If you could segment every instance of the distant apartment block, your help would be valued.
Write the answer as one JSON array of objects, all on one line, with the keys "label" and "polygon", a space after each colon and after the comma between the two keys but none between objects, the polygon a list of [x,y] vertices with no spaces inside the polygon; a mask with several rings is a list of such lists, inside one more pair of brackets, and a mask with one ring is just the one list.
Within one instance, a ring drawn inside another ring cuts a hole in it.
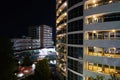
[{"label": "distant apartment block", "polygon": [[42,25],[38,26],[33,26],[29,27],[29,36],[33,38],[34,39],[39,39],[40,41],[40,47],[43,48],[53,47],[52,42],[53,41],[52,38],[52,27],[45,25]]},{"label": "distant apartment block", "polygon": [[13,50],[17,51],[28,50],[35,49],[39,49],[40,47],[40,40],[38,39],[32,39],[29,37],[26,37],[22,38],[15,38],[10,41],[13,42]]},{"label": "distant apartment block", "polygon": [[45,25],[41,25],[39,26],[35,26],[29,27],[29,37],[15,38],[11,40],[13,43],[13,49],[16,51],[26,50],[35,49],[48,48],[53,47],[52,42],[52,27]]}]

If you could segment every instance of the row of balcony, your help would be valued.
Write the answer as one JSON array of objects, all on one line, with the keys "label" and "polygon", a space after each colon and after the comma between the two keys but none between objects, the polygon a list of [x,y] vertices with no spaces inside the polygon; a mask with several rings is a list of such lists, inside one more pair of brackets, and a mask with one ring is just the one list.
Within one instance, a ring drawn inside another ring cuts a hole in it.
[{"label": "row of balcony", "polygon": [[22,47],[24,46],[16,47],[12,48],[16,51],[25,50],[33,49],[37,49],[41,47],[38,45],[37,47],[37,45],[35,46],[30,46],[24,47],[26,46]]},{"label": "row of balcony", "polygon": [[57,26],[56,31],[56,33],[62,30],[66,30],[66,23],[62,23],[64,24],[59,24],[61,25]]},{"label": "row of balcony", "polygon": [[67,32],[65,31],[67,30],[64,29],[60,30],[56,33],[57,35],[62,34]]},{"label": "row of balcony", "polygon": [[64,13],[67,11],[67,8],[64,8],[59,14],[58,13],[56,18],[58,18]]},{"label": "row of balcony", "polygon": [[117,74],[116,75],[116,76],[120,76],[120,67],[118,66],[112,66],[105,64],[107,65],[101,64],[87,62],[85,63],[86,65],[86,70],[92,71],[93,72],[105,74],[110,75],[113,73]]},{"label": "row of balcony", "polygon": [[57,4],[58,3],[57,9],[58,8],[59,10],[59,7],[67,0],[58,0]]},{"label": "row of balcony", "polygon": [[[66,2],[57,10],[56,15],[57,20],[58,18],[57,22],[60,22],[60,19],[67,15],[66,13],[67,9],[67,3]],[[65,14],[64,15],[64,13],[65,13]]]},{"label": "row of balcony", "polygon": [[117,3],[120,2],[120,0],[93,0],[95,1],[91,1],[91,3],[85,3],[85,9],[89,9],[99,6],[105,5],[113,3]]},{"label": "row of balcony", "polygon": [[58,26],[62,24],[67,22],[67,19],[66,18],[62,18],[64,19],[62,20],[58,23],[57,24],[56,26]]},{"label": "row of balcony", "polygon": [[57,20],[56,22],[57,24],[55,25],[59,26],[61,24],[65,23],[67,19],[67,13],[63,13]]},{"label": "row of balcony", "polygon": [[16,45],[18,43],[39,43],[41,41],[36,41],[28,40],[30,41],[24,40],[26,41],[15,41]]},{"label": "row of balcony", "polygon": [[94,47],[88,47],[86,51],[87,51],[87,55],[96,56],[109,57],[116,58],[120,58],[120,48],[116,48],[114,47],[110,48],[106,48]]},{"label": "row of balcony", "polygon": [[108,31],[97,31],[87,32],[86,35],[87,35],[86,40],[99,40],[97,39],[102,40],[120,40],[120,31],[118,30],[112,30]]},{"label": "row of balcony", "polygon": [[86,21],[85,23],[88,24],[95,24],[104,22],[115,21],[120,21],[120,13],[113,13],[109,14],[98,16],[95,15],[88,18],[86,18],[85,22]]}]

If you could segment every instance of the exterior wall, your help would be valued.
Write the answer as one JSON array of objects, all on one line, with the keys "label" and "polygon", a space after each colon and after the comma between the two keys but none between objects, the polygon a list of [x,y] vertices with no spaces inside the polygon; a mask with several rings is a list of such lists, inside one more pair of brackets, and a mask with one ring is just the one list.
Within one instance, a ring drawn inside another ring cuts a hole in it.
[{"label": "exterior wall", "polygon": [[120,55],[119,48],[119,34],[120,29],[119,24],[119,16],[117,16],[120,12],[119,8],[120,6],[119,0],[113,0],[109,1],[99,0],[93,3],[93,1],[91,0],[85,0],[84,9],[84,58],[84,70],[83,72],[85,80],[90,80],[87,78],[92,77],[96,77],[97,75],[104,76],[106,80],[109,79],[110,79],[110,74],[113,73],[117,76],[120,77],[119,74],[119,66],[120,68],[119,59],[120,61],[119,53]]}]

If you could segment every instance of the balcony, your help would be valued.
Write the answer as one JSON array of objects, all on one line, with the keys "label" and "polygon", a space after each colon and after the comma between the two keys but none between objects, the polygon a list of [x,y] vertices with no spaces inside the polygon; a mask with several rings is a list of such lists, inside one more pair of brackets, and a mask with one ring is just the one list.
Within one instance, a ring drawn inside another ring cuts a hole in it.
[{"label": "balcony", "polygon": [[67,17],[67,13],[66,12],[64,13],[60,16],[59,17],[56,21],[57,25],[56,23],[57,26],[65,22],[66,22]]},{"label": "balcony", "polygon": [[67,0],[61,0],[61,1],[57,7],[57,9],[61,8],[59,7]]},{"label": "balcony", "polygon": [[85,23],[88,24],[96,24],[106,22],[116,21],[120,21],[120,13],[119,12],[117,13],[105,14],[106,15],[100,14],[96,15],[92,15],[88,17],[86,17]]},{"label": "balcony", "polygon": [[118,75],[120,78],[120,67],[116,66],[112,66],[100,64],[94,63],[86,62],[86,67],[87,65],[86,70],[88,70],[96,73],[100,73],[104,74],[109,75],[113,73],[115,73],[117,77]]},{"label": "balcony", "polygon": [[112,29],[114,30],[104,31],[95,31],[95,30],[90,32],[86,32],[86,40],[120,40],[120,31],[118,30],[116,30]]},{"label": "balcony", "polygon": [[89,9],[93,8],[104,5],[115,3],[119,3],[120,1],[120,0],[100,0],[96,1],[98,0],[91,1],[89,0],[89,1],[85,3],[85,9]]},{"label": "balcony", "polygon": [[67,12],[67,8],[62,9],[64,10],[60,10],[62,11],[58,13],[60,14],[57,14],[57,18],[61,16],[63,13]]},{"label": "balcony", "polygon": [[57,31],[56,35],[57,33],[57,35],[66,33],[66,30],[64,29]]}]

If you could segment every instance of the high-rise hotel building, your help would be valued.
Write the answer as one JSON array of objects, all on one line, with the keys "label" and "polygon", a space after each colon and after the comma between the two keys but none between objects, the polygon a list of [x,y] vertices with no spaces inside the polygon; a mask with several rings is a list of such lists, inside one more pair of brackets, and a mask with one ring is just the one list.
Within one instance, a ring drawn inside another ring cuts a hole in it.
[{"label": "high-rise hotel building", "polygon": [[67,57],[66,52],[66,28],[67,14],[67,1],[65,0],[56,0],[56,47],[58,56],[57,61],[57,68],[59,72],[60,70],[61,75],[62,73],[63,79],[61,80],[64,80],[66,77],[66,55]]},{"label": "high-rise hotel building", "polygon": [[68,12],[67,31],[67,80],[91,80],[88,78],[93,77],[94,79],[97,75],[106,77],[105,78],[105,80],[109,79],[111,74],[115,74],[116,76],[120,77],[120,32],[120,0],[68,0],[68,7],[67,14]]},{"label": "high-rise hotel building", "polygon": [[[106,77],[105,78],[105,80],[107,80],[111,78],[110,74],[114,74],[118,77],[120,77],[120,0],[67,0],[67,11],[66,9],[67,14],[64,15],[64,8],[62,8],[62,5],[65,3],[60,0],[58,0],[56,4],[57,5],[56,10],[57,17],[56,21],[57,37],[57,45],[56,45],[58,50],[61,49],[62,44],[64,44],[60,41],[63,41],[63,36],[66,35],[66,49],[65,47],[67,54],[67,62],[66,67],[67,67],[66,71],[67,75],[67,80],[90,80],[90,78],[95,78],[97,75]],[[64,16],[67,15],[65,20],[67,20],[67,25],[65,29],[66,29],[66,34],[60,34],[60,32],[63,32],[63,27],[60,25],[65,25],[63,24],[64,18],[61,16]],[[60,62],[62,59],[62,55],[59,51]]]},{"label": "high-rise hotel building", "polygon": [[104,76],[106,78],[105,80],[107,80],[109,77],[110,79],[110,74],[114,73],[115,75],[120,77],[120,0],[85,0],[84,7],[84,68],[83,72],[85,79],[85,80],[89,80],[89,77],[96,77],[96,75]]}]

